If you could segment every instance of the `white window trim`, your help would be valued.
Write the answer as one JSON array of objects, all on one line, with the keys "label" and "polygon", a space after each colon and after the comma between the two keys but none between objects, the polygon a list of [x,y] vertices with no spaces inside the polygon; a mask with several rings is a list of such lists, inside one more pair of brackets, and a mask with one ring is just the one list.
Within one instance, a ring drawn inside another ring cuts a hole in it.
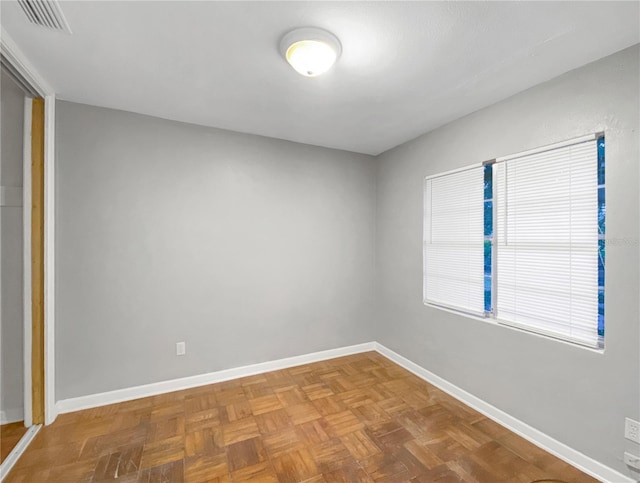
[{"label": "white window trim", "polygon": [[604,132],[598,132],[591,134],[548,145],[516,153],[494,159],[497,162],[503,162],[509,160],[556,149],[589,141],[597,140],[600,137],[604,136]]},{"label": "white window trim", "polygon": [[426,183],[426,181],[437,178],[469,170],[475,168],[482,167],[485,163],[474,163],[476,164],[469,165],[444,172],[439,173],[432,175],[425,176],[423,186],[423,190]]},{"label": "white window trim", "polygon": [[543,339],[549,340],[562,343],[571,347],[582,349],[598,354],[605,354],[605,348],[594,347],[555,336],[536,331],[528,330],[527,328],[519,327],[508,322],[502,321],[492,316],[487,316],[483,317],[475,315],[459,310],[450,308],[435,304],[424,302],[424,306],[467,318],[486,323],[491,326],[504,328],[510,330],[533,335]]}]

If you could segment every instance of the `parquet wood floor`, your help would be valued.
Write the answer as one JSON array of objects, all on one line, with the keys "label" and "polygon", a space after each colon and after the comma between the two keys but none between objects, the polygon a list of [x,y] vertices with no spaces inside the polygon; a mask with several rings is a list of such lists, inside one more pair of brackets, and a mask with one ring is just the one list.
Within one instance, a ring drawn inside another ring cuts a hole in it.
[{"label": "parquet wood floor", "polygon": [[17,422],[0,425],[0,463],[2,463],[27,431],[23,421]]},{"label": "parquet wood floor", "polygon": [[374,352],[369,352],[188,390],[62,415],[52,425],[43,428],[11,473],[6,482],[101,482],[115,480],[123,482],[297,482],[320,483],[343,482],[518,482],[527,483],[548,479],[579,483],[596,481],[533,445]]}]

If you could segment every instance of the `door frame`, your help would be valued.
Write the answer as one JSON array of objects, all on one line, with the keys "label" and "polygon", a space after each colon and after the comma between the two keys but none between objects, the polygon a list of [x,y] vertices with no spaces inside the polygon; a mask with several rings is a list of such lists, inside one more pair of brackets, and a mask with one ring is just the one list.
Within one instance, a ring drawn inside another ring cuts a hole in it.
[{"label": "door frame", "polygon": [[[44,378],[44,425],[52,423],[57,415],[55,401],[55,92],[24,54],[6,31],[0,27],[0,52],[3,63],[19,76],[32,95],[44,98],[44,235],[43,239],[44,271],[44,320],[42,329],[44,338],[43,370]],[[32,207],[31,166],[32,159],[31,140],[32,100],[27,96],[25,100],[24,143],[23,171],[24,175],[23,198],[23,237],[24,283],[23,287],[24,305],[23,325],[24,329],[24,396],[25,426],[33,425],[32,403],[32,288],[31,211]]]}]

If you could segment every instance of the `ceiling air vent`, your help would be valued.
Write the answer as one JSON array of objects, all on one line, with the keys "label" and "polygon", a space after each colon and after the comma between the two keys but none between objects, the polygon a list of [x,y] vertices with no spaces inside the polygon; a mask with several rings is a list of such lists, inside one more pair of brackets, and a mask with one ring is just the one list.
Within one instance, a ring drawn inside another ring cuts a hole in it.
[{"label": "ceiling air vent", "polygon": [[63,31],[67,33],[71,34],[71,30],[59,4],[56,0],[17,0],[31,23],[55,30]]}]

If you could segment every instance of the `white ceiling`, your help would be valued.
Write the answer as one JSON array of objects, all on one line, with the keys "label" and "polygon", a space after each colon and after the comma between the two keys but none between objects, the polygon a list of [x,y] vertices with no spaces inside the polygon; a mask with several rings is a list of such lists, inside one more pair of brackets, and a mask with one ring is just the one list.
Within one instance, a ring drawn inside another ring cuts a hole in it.
[{"label": "white ceiling", "polygon": [[[227,2],[128,2],[111,1],[61,2],[74,35],[55,32],[29,23],[17,3],[2,1],[2,25],[62,99],[210,126],[375,155],[434,128],[570,70],[640,42],[639,2]],[[343,55],[328,75],[305,79],[288,66],[278,53],[278,41],[288,31],[299,26],[318,26],[334,32],[342,41]]]}]

